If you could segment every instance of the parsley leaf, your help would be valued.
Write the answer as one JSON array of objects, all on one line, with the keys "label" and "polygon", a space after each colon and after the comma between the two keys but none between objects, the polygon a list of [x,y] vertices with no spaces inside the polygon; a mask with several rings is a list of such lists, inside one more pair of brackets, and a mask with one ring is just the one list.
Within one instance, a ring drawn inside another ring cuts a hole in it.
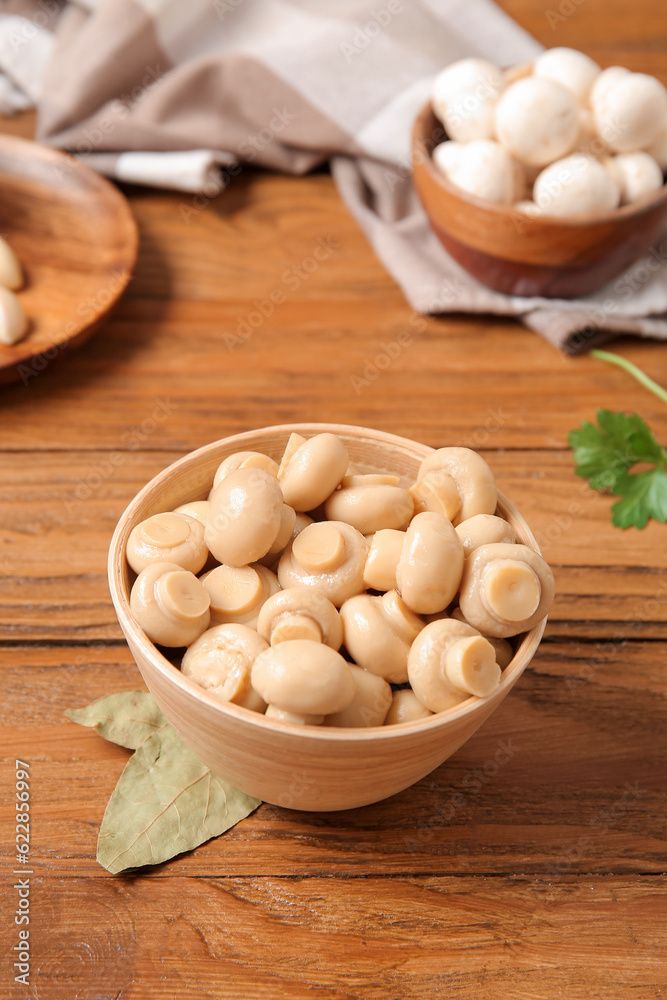
[{"label": "parsley leaf", "polygon": [[[599,409],[597,416],[598,425],[584,421],[581,429],[572,431],[569,436],[569,442],[574,451],[577,474],[589,480],[591,488],[608,491],[622,498],[612,508],[612,522],[615,526],[643,528],[650,518],[663,522],[667,521],[667,453],[640,416]],[[655,468],[633,474],[629,471],[638,463],[648,463]]]}]

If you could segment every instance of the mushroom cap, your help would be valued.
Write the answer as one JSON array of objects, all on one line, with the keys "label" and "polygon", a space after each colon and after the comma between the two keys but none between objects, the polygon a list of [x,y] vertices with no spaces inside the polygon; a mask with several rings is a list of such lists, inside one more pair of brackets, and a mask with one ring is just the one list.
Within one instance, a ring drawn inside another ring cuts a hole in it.
[{"label": "mushroom cap", "polygon": [[659,135],[667,115],[667,90],[655,77],[639,73],[628,73],[617,78],[601,92],[594,90],[591,98],[597,131],[614,152],[632,152],[650,145]]},{"label": "mushroom cap", "polygon": [[551,79],[559,83],[572,91],[578,103],[583,105],[587,102],[592,87],[601,72],[600,66],[584,53],[574,49],[563,47],[555,47],[540,54],[534,62],[534,75]]},{"label": "mushroom cap", "polygon": [[602,163],[592,157],[577,153],[553,163],[541,172],[534,185],[534,199],[544,215],[559,217],[610,211],[618,207],[620,199],[620,189]]},{"label": "mushroom cap", "polygon": [[490,643],[471,626],[450,618],[432,622],[425,627],[412,645],[408,659],[408,675],[411,686],[418,700],[433,712],[443,711],[456,706],[472,695],[483,697],[491,693],[498,685],[500,678],[500,669],[495,661],[495,653]]},{"label": "mushroom cap", "polygon": [[552,571],[541,555],[523,544],[490,543],[477,547],[466,561],[461,584],[459,601],[461,612],[468,623],[485,635],[503,638],[514,636],[535,626],[547,615],[553,602],[555,585]]},{"label": "mushroom cap", "polygon": [[384,725],[394,725],[422,720],[431,717],[433,713],[422,704],[410,688],[393,691],[392,703],[384,720]]},{"label": "mushroom cap", "polygon": [[450,518],[454,525],[477,514],[494,514],[497,504],[497,491],[493,474],[489,466],[481,456],[471,449],[462,447],[446,447],[437,450],[422,461],[416,480],[423,480],[429,472],[439,472],[442,477],[452,478],[460,499],[460,511]]},{"label": "mushroom cap", "polygon": [[436,145],[431,154],[436,169],[445,177],[449,177],[450,170],[452,170],[457,162],[464,145],[453,140],[446,140]]},{"label": "mushroom cap", "polygon": [[0,343],[11,345],[21,340],[28,330],[28,320],[20,301],[12,290],[0,284]]},{"label": "mushroom cap", "polygon": [[210,505],[209,500],[203,500],[199,501],[193,501],[180,505],[172,513],[185,514],[193,518],[198,521],[205,527]]},{"label": "mushroom cap", "polygon": [[269,647],[267,643],[251,628],[243,624],[231,623],[209,628],[192,643],[184,654],[181,665],[181,672],[206,690],[220,699],[237,704],[254,711],[263,712],[266,704],[251,686],[251,668],[257,656]]},{"label": "mushroom cap", "polygon": [[411,643],[423,627],[423,623],[405,604],[395,591],[378,597],[365,593],[350,598],[342,606],[340,612],[343,625],[343,640],[345,647],[358,665],[392,683],[404,683],[407,679],[407,657]]},{"label": "mushroom cap", "polygon": [[303,529],[286,548],[278,564],[278,579],[283,589],[301,586],[317,588],[322,591],[337,608],[350,597],[364,590],[363,574],[369,546],[364,536],[348,523],[338,521],[315,522]]},{"label": "mushroom cap", "polygon": [[618,66],[612,66],[605,69],[598,75],[592,86],[588,101],[588,105],[592,108],[598,102],[605,101],[610,90],[624,77],[630,75],[630,71],[627,68]]},{"label": "mushroom cap", "polygon": [[490,138],[493,134],[493,111],[495,103],[504,85],[503,74],[496,66],[482,59],[467,58],[450,65],[438,74],[433,85],[431,99],[434,113],[444,125],[449,136],[456,141],[467,142],[473,140]]},{"label": "mushroom cap", "polygon": [[[282,626],[279,632],[281,642],[293,637],[290,633],[290,622],[295,616],[307,619],[313,626],[313,635],[320,633],[320,641],[338,651],[343,641],[343,628],[339,613],[322,591],[309,587],[297,586],[278,591],[265,602],[260,610],[256,625],[258,633],[268,642],[275,644],[272,637],[278,625]],[[297,633],[307,630],[301,627],[308,623],[296,622],[294,630]]]},{"label": "mushroom cap", "polygon": [[325,718],[323,714],[307,714],[290,712],[280,709],[273,705],[269,705],[264,713],[265,717],[273,719],[277,721],[289,723],[296,725],[321,725]]},{"label": "mushroom cap", "polygon": [[620,204],[632,204],[660,189],[663,184],[663,174],[658,164],[648,153],[639,151],[632,153],[620,154],[605,161],[604,165],[610,172],[612,177],[620,188]]},{"label": "mushroom cap", "polygon": [[466,557],[479,545],[494,542],[516,543],[517,537],[514,528],[505,520],[497,515],[487,514],[479,514],[459,523],[455,530],[463,545]]},{"label": "mushroom cap", "polygon": [[542,166],[566,155],[573,149],[578,133],[578,107],[573,93],[565,87],[551,79],[533,75],[519,80],[509,86],[501,96],[495,108],[495,126],[498,139],[510,154],[521,162],[529,165]]},{"label": "mushroom cap", "polygon": [[19,261],[11,246],[4,238],[0,237],[0,285],[12,291],[16,291],[20,289],[23,284],[23,275],[21,266]]},{"label": "mushroom cap", "polygon": [[414,517],[408,529],[396,572],[397,588],[408,607],[418,614],[431,614],[444,610],[453,599],[459,587],[463,571],[464,555],[463,545],[450,521],[443,514],[424,512]]},{"label": "mushroom cap", "polygon": [[255,628],[260,610],[266,601],[279,590],[279,584],[275,574],[259,563],[242,567],[235,567],[224,564],[216,567],[200,578],[210,597],[211,624],[216,626],[231,623],[236,623]]},{"label": "mushroom cap", "polygon": [[393,529],[381,529],[373,534],[369,539],[370,547],[365,565],[363,577],[365,585],[370,589],[386,592],[396,588],[396,570],[405,538],[405,532]]},{"label": "mushroom cap", "polygon": [[134,619],[152,642],[169,647],[189,646],[208,628],[210,619],[209,597],[201,582],[192,573],[173,562],[156,562],[148,565],[139,574],[130,592],[130,609]]},{"label": "mushroom cap", "polygon": [[330,520],[347,522],[366,536],[382,529],[402,529],[408,524],[414,512],[413,498],[407,490],[397,485],[364,483],[359,485],[344,486],[334,491],[324,505],[325,516]]},{"label": "mushroom cap", "polygon": [[382,677],[354,665],[349,666],[355,683],[355,693],[350,704],[340,711],[325,717],[325,725],[346,728],[357,728],[377,726],[382,726],[387,713],[392,702],[392,690],[389,684]]},{"label": "mushroom cap", "polygon": [[196,574],[203,568],[209,555],[204,536],[204,528],[198,520],[186,514],[173,512],[164,512],[153,515],[136,525],[130,533],[126,547],[127,562],[137,574],[150,564],[158,562],[168,562],[176,564],[189,571]]},{"label": "mushroom cap", "polygon": [[219,562],[238,567],[254,563],[266,555],[276,538],[281,527],[283,504],[282,491],[275,477],[260,468],[248,467],[230,472],[211,493],[209,513],[205,530],[205,538],[209,549]]},{"label": "mushroom cap", "polygon": [[508,205],[514,203],[517,186],[517,176],[515,164],[509,152],[499,143],[490,139],[479,139],[467,143],[462,147],[458,156],[450,166],[447,176],[452,183],[466,192],[494,203]]},{"label": "mushroom cap", "polygon": [[309,715],[330,715],[343,709],[352,701],[356,689],[350,666],[340,654],[325,644],[307,640],[290,640],[268,648],[258,656],[253,664],[251,678],[254,689],[267,703],[285,711]]},{"label": "mushroom cap", "polygon": [[241,451],[233,454],[224,459],[218,467],[214,476],[213,489],[230,473],[240,468],[260,468],[276,478],[278,474],[278,464],[268,456],[262,453],[253,451]]},{"label": "mushroom cap", "polygon": [[654,141],[645,150],[657,163],[663,173],[667,172],[667,116],[665,122],[660,132]]},{"label": "mushroom cap", "polygon": [[313,510],[325,501],[340,483],[345,474],[349,464],[349,456],[345,445],[336,435],[329,433],[318,434],[301,444],[291,456],[285,465],[281,465],[278,476],[285,502],[291,506],[298,512]]}]

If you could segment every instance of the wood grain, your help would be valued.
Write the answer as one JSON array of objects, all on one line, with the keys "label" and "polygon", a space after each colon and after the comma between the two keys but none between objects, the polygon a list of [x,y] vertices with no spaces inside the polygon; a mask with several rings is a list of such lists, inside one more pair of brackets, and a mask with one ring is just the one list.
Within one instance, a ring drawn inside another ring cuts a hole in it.
[{"label": "wood grain", "polygon": [[[159,879],[144,877],[89,881],[78,878],[65,880],[57,897],[43,898],[34,923],[36,983],[49,983],[49,1000],[94,996],[105,1000],[185,997],[203,1000],[272,997],[334,1000],[423,998],[433,996],[483,996],[495,1000],[521,1000],[565,996],[572,1000],[616,1000],[620,996],[660,997],[666,970],[662,931],[667,913],[663,879],[647,877],[641,883],[620,877],[565,880],[562,885],[522,878],[400,878],[290,879],[261,878]],[[26,995],[13,984],[5,995],[11,1000]],[[619,913],[627,923],[619,934]]]},{"label": "wood grain", "polygon": [[[665,407],[622,373],[587,357],[567,359],[515,322],[485,317],[416,318],[372,252],[324,172],[295,180],[244,169],[225,193],[199,209],[188,195],[129,188],[142,239],[134,277],[114,316],[90,342],[0,395],[0,675],[3,682],[0,783],[1,865],[7,900],[14,902],[14,758],[21,754],[32,762],[34,987],[35,1000],[311,997],[485,997],[511,1000],[661,997],[667,977],[663,928],[665,921],[665,662],[667,651],[665,526],[620,532],[609,521],[610,499],[591,493],[574,473],[566,434],[601,407],[640,412],[666,441]],[[466,444],[481,450],[496,472],[499,486],[525,514],[556,572],[557,599],[545,639],[530,667],[498,711],[449,761],[411,789],[373,807],[334,814],[301,814],[265,805],[227,834],[147,874],[112,878],[94,862],[98,823],[129,753],[63,718],[63,710],[142,683],[115,619],[106,584],[106,552],[116,520],[141,485],[185,452],[228,434],[282,421],[314,419],[370,425],[433,445]],[[547,15],[561,3],[503,0],[502,7],[545,44],[579,46],[601,62],[657,74],[667,84],[667,29],[663,0],[587,0],[551,27]],[[625,339],[614,347],[667,385],[667,352],[662,344]],[[245,339],[242,324],[276,288],[286,299]],[[296,273],[321,238],[333,251],[306,279]],[[2,131],[30,138],[35,117],[2,120]],[[384,369],[386,346],[407,330],[413,341]],[[500,740],[520,747],[497,773],[490,774]],[[15,944],[10,908],[0,930],[5,957]],[[22,998],[4,966],[1,995]]]}]

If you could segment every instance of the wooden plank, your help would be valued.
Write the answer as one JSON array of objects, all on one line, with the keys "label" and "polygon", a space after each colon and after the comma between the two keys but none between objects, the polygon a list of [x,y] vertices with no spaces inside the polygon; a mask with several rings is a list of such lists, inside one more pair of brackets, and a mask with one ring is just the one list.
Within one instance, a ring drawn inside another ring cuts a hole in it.
[{"label": "wooden plank", "polygon": [[[569,430],[584,417],[592,418],[600,405],[639,411],[660,431],[665,425],[661,404],[625,375],[591,358],[566,359],[536,336],[509,320],[450,317],[426,320],[411,311],[402,294],[371,253],[355,222],[343,209],[331,178],[320,173],[297,182],[306,211],[293,211],[295,179],[249,172],[236,179],[232,187],[186,223],[180,209],[182,194],[139,192],[132,197],[143,241],[135,277],[113,320],[83,348],[50,363],[45,370],[24,372],[25,382],[5,391],[0,417],[4,449],[118,448],[127,434],[149,420],[158,401],[167,397],[177,409],[141,446],[186,449],[239,429],[292,420],[325,419],[377,426],[433,444],[455,443],[483,432],[491,421],[496,447],[564,448]],[[667,358],[647,343],[620,344],[623,353],[667,383]],[[339,245],[311,274],[301,268],[320,239]],[[273,308],[270,293],[279,292],[285,299]],[[402,347],[397,338],[407,334],[413,340]],[[49,435],[44,437],[44,416],[48,411]]]},{"label": "wooden plank", "polygon": [[[65,462],[61,452],[38,452],[29,463],[21,453],[3,456],[3,489],[0,498],[0,639],[98,639],[122,637],[106,588],[106,561],[108,545],[116,523],[128,501],[154,475],[182,453],[162,450],[161,425],[155,420],[155,451],[132,450],[136,439],[129,436],[112,451],[71,452]],[[514,501],[530,523],[557,577],[557,595],[551,618],[552,634],[602,637],[607,641],[629,638],[667,638],[667,583],[662,572],[664,561],[663,527],[654,522],[642,531],[613,529],[610,522],[611,499],[590,490],[585,482],[575,475],[570,451],[497,450],[492,430],[474,441],[495,471],[500,489]]]},{"label": "wooden plank", "polygon": [[[660,997],[667,972],[663,931],[667,910],[664,878],[625,879],[588,876],[559,883],[519,878],[421,878],[275,879],[183,878],[49,879],[32,876],[31,983],[36,995],[58,1000],[85,997],[131,1000],[189,998],[196,1000],[279,997],[331,1000],[404,1000],[434,996],[512,1000],[547,1000],[560,995],[572,1000]],[[11,954],[17,930],[3,921],[4,955]],[[24,987],[8,980],[4,995],[10,1000],[26,996]]]},{"label": "wooden plank", "polygon": [[[662,872],[667,844],[667,820],[663,806],[667,789],[664,661],[667,651],[665,643],[628,643],[622,647],[596,648],[592,643],[546,642],[516,688],[480,731],[448,761],[416,785],[381,804],[342,813],[307,814],[266,805],[221,838],[171,862],[155,874],[281,875],[344,872],[465,874],[470,873],[532,873],[558,879],[575,872]],[[1,710],[0,821],[7,831],[1,843],[12,844],[14,760],[17,755],[32,762],[33,866],[39,873],[106,876],[94,860],[97,832],[107,801],[130,753],[63,718],[65,708],[82,706],[110,692],[144,687],[125,646],[11,648],[1,652],[5,695]]]}]

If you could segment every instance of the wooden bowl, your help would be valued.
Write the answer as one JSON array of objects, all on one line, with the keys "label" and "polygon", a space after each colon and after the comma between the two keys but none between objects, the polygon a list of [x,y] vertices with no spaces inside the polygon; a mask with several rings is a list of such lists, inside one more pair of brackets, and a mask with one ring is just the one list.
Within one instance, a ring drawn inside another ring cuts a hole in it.
[{"label": "wooden bowl", "polygon": [[135,264],[138,244],[137,228],[126,200],[116,187],[78,159],[40,144],[0,135],[0,232],[9,242],[21,262],[27,282],[18,294],[30,322],[27,338],[12,346],[0,345],[0,384],[22,379],[26,385],[65,351],[87,339],[100,325],[126,287]]},{"label": "wooden bowl", "polygon": [[497,291],[517,296],[578,297],[595,291],[623,272],[662,237],[667,223],[667,185],[640,202],[605,213],[563,218],[530,217],[510,206],[499,206],[469,194],[449,182],[436,169],[431,154],[435,146],[448,138],[428,103],[417,117],[413,131],[413,181],[432,228],[449,254],[476,279]]},{"label": "wooden bowl", "polygon": [[[407,439],[367,428],[333,424],[294,424],[270,427],[235,435],[194,451],[164,470],[139,492],[122,515],[111,541],[108,567],[111,595],[121,626],[147,686],[172,725],[202,761],[241,790],[279,806],[302,810],[340,810],[369,804],[401,791],[433,770],[460,747],[490,715],[513,687],[536,651],[544,629],[545,621],[523,636],[511,664],[503,671],[499,688],[487,699],[471,698],[454,709],[419,722],[365,729],[303,727],[278,722],[238,706],[220,701],[186,677],[158,651],[130,616],[129,595],[134,576],[124,558],[129,531],[140,521],[156,513],[171,510],[188,500],[205,499],[219,463],[227,456],[239,450],[257,450],[279,460],[292,430],[308,437],[325,430],[339,435],[347,446],[354,465],[365,471],[387,471],[399,475],[405,484],[413,482],[421,461],[434,450]],[[511,503],[500,496],[498,511],[509,520],[524,543],[539,551],[529,527]]]}]

